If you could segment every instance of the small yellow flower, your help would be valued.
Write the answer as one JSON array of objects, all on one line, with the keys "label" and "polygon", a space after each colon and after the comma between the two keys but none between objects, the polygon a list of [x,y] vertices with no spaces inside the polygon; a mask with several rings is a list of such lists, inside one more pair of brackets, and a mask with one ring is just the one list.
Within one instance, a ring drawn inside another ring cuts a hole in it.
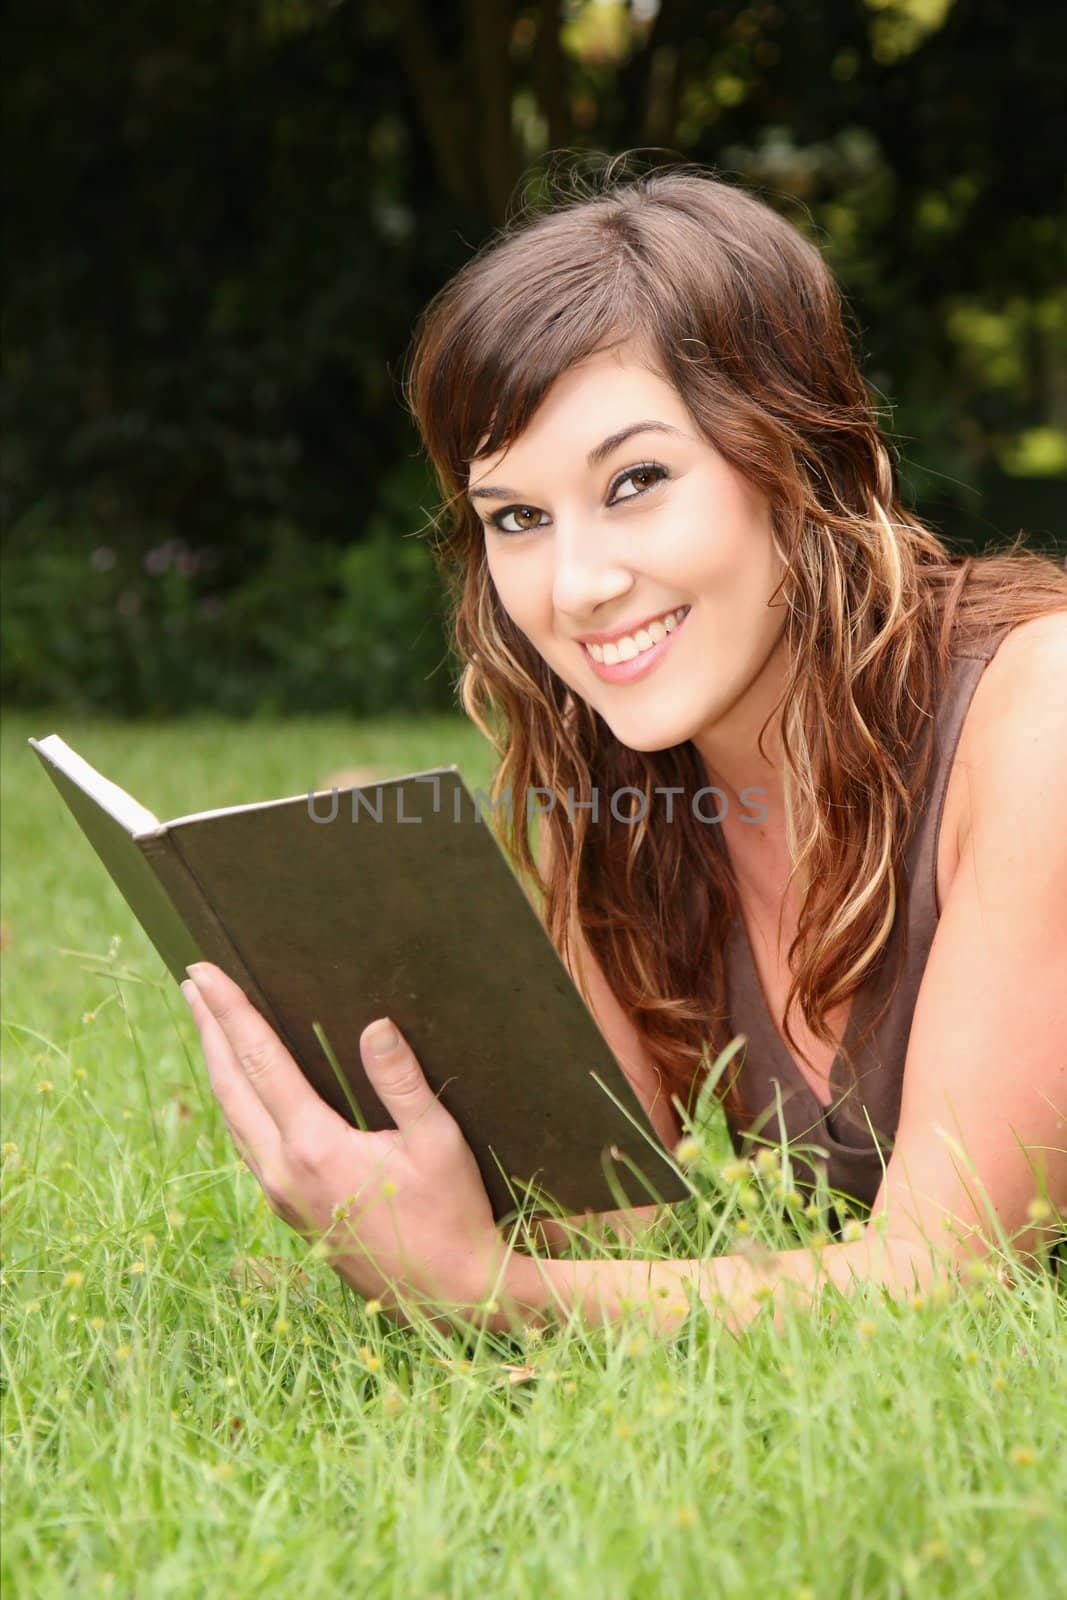
[{"label": "small yellow flower", "polygon": [[735,1226],[735,1232],[739,1234],[747,1234],[751,1231],[749,1221],[743,1217],[736,1221]]},{"label": "small yellow flower", "polygon": [[944,1539],[938,1538],[929,1539],[923,1546],[921,1553],[924,1560],[942,1562],[948,1558],[949,1551],[948,1546]]},{"label": "small yellow flower", "polygon": [[289,1332],[291,1325],[289,1319],[284,1317],[279,1317],[274,1324],[274,1333],[282,1335]]},{"label": "small yellow flower", "polygon": [[63,1288],[77,1288],[83,1283],[83,1272],[76,1270],[68,1272],[64,1277],[63,1282]]},{"label": "small yellow flower", "polygon": [[765,1175],[777,1174],[780,1170],[780,1158],[777,1152],[765,1147],[760,1149],[754,1159],[754,1165],[759,1172]]},{"label": "small yellow flower", "polygon": [[995,1392],[1005,1392],[1008,1387],[1008,1381],[1003,1374],[998,1373],[991,1379],[991,1386]]},{"label": "small yellow flower", "polygon": [[142,1274],[145,1270],[145,1263],[141,1260],[135,1260],[129,1269],[131,1274],[135,1275]]},{"label": "small yellow flower", "polygon": [[105,1325],[105,1319],[98,1315],[91,1318],[89,1324],[95,1331],[99,1331],[103,1329]]},{"label": "small yellow flower", "polygon": [[87,1076],[86,1069],[80,1067],[75,1069],[73,1075],[75,1079],[79,1081],[83,1079]]},{"label": "small yellow flower", "polygon": [[228,1462],[219,1462],[212,1469],[212,1475],[218,1479],[227,1480],[233,1477],[234,1470],[232,1464]]},{"label": "small yellow flower", "polygon": [[142,1237],[142,1242],[146,1249],[151,1250],[156,1243],[156,1237],[152,1232],[147,1232]]},{"label": "small yellow flower", "polygon": [[383,1410],[389,1415],[394,1415],[402,1408],[403,1402],[402,1398],[396,1390],[391,1390],[383,1396],[382,1405]]},{"label": "small yellow flower", "polygon": [[747,1162],[739,1161],[733,1161],[721,1167],[720,1176],[723,1181],[729,1184],[740,1183],[748,1176],[749,1170]]},{"label": "small yellow flower", "polygon": [[27,1313],[38,1313],[41,1309],[41,1302],[35,1299],[28,1302],[25,1309],[26,1309]]},{"label": "small yellow flower", "polygon": [[1038,1223],[1046,1221],[1051,1216],[1051,1208],[1047,1200],[1042,1197],[1035,1197],[1029,1204],[1027,1208],[1027,1216],[1031,1222]]},{"label": "small yellow flower", "polygon": [[842,1240],[846,1242],[855,1242],[863,1239],[865,1232],[864,1224],[858,1219],[853,1218],[845,1222],[841,1231]]},{"label": "small yellow flower", "polygon": [[37,1091],[40,1094],[45,1094],[53,1092],[54,1086],[51,1080],[42,1080],[38,1082]]},{"label": "small yellow flower", "polygon": [[1022,1468],[1028,1468],[1036,1462],[1036,1453],[1032,1447],[1017,1444],[1011,1451],[1009,1457],[1012,1465]]},{"label": "small yellow flower", "polygon": [[90,1010],[83,1013],[81,1020],[83,1024],[91,1024],[95,1019],[95,1012]]},{"label": "small yellow flower", "polygon": [[816,1201],[810,1201],[804,1208],[803,1216],[813,1219],[818,1219],[820,1215],[820,1207]]},{"label": "small yellow flower", "polygon": [[396,1195],[398,1191],[396,1183],[392,1180],[386,1179],[381,1186],[381,1195],[386,1198],[391,1198]]},{"label": "small yellow flower", "polygon": [[13,1154],[17,1154],[17,1145],[11,1141],[5,1141],[2,1147],[2,1155],[9,1156]]},{"label": "small yellow flower", "polygon": [[861,1319],[856,1325],[856,1331],[858,1336],[865,1341],[873,1337],[877,1331],[877,1327],[876,1323],[869,1319]]},{"label": "small yellow flower", "polygon": [[116,1348],[115,1353],[116,1360],[125,1361],[132,1353],[132,1346],[127,1343]]},{"label": "small yellow flower", "polygon": [[365,1304],[365,1310],[366,1314],[373,1317],[379,1315],[382,1309],[382,1304],[380,1300],[376,1299],[370,1299]]},{"label": "small yellow flower", "polygon": [[571,1395],[577,1392],[578,1386],[577,1382],[572,1379],[565,1379],[561,1386],[564,1393]]},{"label": "small yellow flower", "polygon": [[166,1219],[169,1225],[173,1228],[179,1228],[186,1222],[186,1217],[179,1209],[171,1209],[166,1212]]},{"label": "small yellow flower", "polygon": [[675,1515],[675,1523],[681,1528],[685,1528],[693,1526],[696,1521],[696,1511],[692,1505],[683,1505],[676,1508]]},{"label": "small yellow flower", "polygon": [[700,1157],[702,1153],[702,1147],[699,1141],[691,1137],[681,1140],[675,1150],[675,1157],[679,1164],[686,1166],[695,1163]]}]

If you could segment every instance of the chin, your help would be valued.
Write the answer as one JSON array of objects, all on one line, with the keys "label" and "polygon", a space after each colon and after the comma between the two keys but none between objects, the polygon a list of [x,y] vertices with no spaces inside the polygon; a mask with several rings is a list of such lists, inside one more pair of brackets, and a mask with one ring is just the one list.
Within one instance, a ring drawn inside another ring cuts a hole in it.
[{"label": "chin", "polygon": [[688,719],[659,719],[655,726],[644,728],[639,725],[622,722],[617,726],[609,724],[612,732],[620,744],[637,753],[655,753],[674,748],[687,742],[698,731],[699,723]]}]

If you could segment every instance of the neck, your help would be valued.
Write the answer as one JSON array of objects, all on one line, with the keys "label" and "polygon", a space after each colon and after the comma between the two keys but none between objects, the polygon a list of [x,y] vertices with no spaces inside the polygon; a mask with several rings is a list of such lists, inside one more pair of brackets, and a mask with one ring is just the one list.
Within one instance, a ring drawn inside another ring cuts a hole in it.
[{"label": "neck", "polygon": [[[756,849],[766,862],[776,861],[785,848],[786,833],[780,710],[774,710],[784,687],[787,656],[784,633],[778,640],[753,683],[723,717],[691,739],[707,773],[709,784],[721,789],[728,799],[723,835],[730,843],[733,856],[735,840],[741,848]],[[767,821],[738,823],[743,814],[749,817],[756,804],[767,808]],[[743,799],[742,792],[755,789],[763,792]],[[764,729],[761,751],[759,736]]]}]

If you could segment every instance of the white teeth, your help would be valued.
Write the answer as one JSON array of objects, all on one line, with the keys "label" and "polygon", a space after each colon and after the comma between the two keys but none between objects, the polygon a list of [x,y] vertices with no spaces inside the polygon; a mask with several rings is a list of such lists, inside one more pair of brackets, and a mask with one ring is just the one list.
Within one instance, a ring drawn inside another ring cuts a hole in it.
[{"label": "white teeth", "polygon": [[680,607],[673,612],[637,630],[635,636],[623,636],[612,642],[602,644],[590,643],[585,647],[594,660],[603,664],[611,665],[617,662],[630,660],[650,649],[672,632],[687,612],[688,607]]}]

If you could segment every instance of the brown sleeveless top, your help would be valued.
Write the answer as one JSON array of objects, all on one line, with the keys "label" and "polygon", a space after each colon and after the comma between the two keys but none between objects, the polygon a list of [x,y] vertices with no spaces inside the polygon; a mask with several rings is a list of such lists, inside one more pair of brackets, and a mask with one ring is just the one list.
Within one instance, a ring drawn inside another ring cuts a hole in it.
[{"label": "brown sleeveless top", "polygon": [[[851,1053],[856,1075],[853,1079],[839,1049],[829,1073],[830,1107],[822,1106],[798,1070],[768,1010],[740,912],[732,926],[725,951],[730,1036],[744,1035],[747,1042],[726,1072],[738,1071],[738,1083],[750,1118],[742,1127],[728,1114],[730,1138],[738,1155],[751,1155],[760,1144],[751,1141],[778,1143],[784,1126],[795,1180],[801,1189],[811,1189],[816,1168],[822,1168],[829,1186],[870,1207],[880,1186],[898,1126],[906,1052],[915,1005],[939,917],[936,890],[938,839],[948,780],[965,716],[979,679],[1010,627],[1003,627],[968,652],[953,655],[936,709],[933,752],[904,857],[908,889],[877,967],[855,993],[842,1043]],[[888,996],[903,946],[899,983],[877,1028],[861,1045],[857,1041]]]}]

